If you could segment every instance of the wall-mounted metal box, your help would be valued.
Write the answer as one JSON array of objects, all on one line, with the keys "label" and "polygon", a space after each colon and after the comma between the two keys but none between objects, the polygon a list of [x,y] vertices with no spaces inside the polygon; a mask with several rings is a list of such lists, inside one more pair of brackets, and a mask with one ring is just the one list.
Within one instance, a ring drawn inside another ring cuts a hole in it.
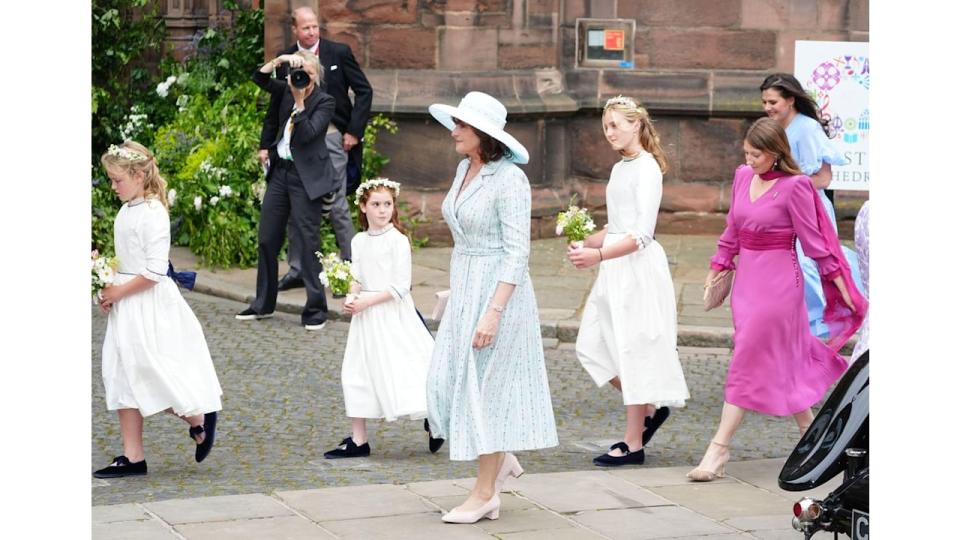
[{"label": "wall-mounted metal box", "polygon": [[632,19],[601,19],[579,18],[576,21],[576,36],[577,66],[589,68],[615,68],[632,69],[634,65],[634,46],[636,21]]}]

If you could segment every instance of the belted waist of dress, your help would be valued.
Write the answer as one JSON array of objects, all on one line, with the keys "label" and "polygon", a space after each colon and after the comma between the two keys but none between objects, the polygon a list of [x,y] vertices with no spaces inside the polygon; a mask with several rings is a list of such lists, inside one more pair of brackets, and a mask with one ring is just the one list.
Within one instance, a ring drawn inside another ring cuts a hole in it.
[{"label": "belted waist of dress", "polygon": [[[631,233],[624,231],[620,231],[610,230],[608,227],[607,234],[610,235],[627,235],[631,234]],[[656,240],[656,238],[655,233],[651,239]]]},{"label": "belted waist of dress", "polygon": [[773,230],[761,232],[740,229],[738,236],[741,249],[760,250],[792,250],[794,246],[795,233],[792,229],[784,230]]},{"label": "belted waist of dress", "polygon": [[505,254],[507,252],[502,248],[473,248],[455,247],[453,251],[455,255],[471,256],[475,257],[496,256]]}]

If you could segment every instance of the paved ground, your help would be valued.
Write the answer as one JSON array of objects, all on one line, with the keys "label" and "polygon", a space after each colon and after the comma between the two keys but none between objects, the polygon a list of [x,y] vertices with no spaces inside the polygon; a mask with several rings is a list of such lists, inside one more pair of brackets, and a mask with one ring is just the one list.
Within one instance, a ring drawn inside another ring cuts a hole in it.
[{"label": "paved ground", "polygon": [[[203,325],[224,392],[224,404],[214,453],[200,466],[193,461],[193,442],[188,437],[186,424],[170,415],[154,415],[145,422],[145,442],[150,474],[144,478],[92,482],[93,505],[159,501],[174,499],[376,484],[403,484],[469,477],[475,473],[475,463],[449,462],[445,449],[432,456],[427,450],[427,437],[419,422],[371,423],[372,458],[359,460],[327,461],[321,455],[348,434],[349,424],[344,417],[339,372],[348,324],[334,321],[319,333],[308,333],[298,325],[299,316],[279,313],[275,319],[253,322],[234,321],[233,315],[245,305],[231,300],[184,292]],[[618,394],[610,388],[597,389],[576,361],[571,345],[547,338],[547,362],[560,439],[558,448],[523,454],[521,458],[529,474],[595,470],[589,459],[620,438],[624,413]],[[681,358],[692,396],[687,408],[676,411],[648,448],[646,469],[676,465],[685,470],[696,463],[714,428],[722,401],[722,384],[729,357],[728,349],[681,348]],[[122,452],[116,415],[105,410],[100,372],[100,351],[106,319],[95,310],[93,317],[92,353],[93,361],[91,470],[101,467]],[[749,415],[732,446],[734,461],[786,456],[798,436],[792,420]]]},{"label": "paved ground", "polygon": [[[439,515],[460,503],[472,484],[469,479],[287,491],[282,489],[269,494],[251,494],[93,507],[93,537],[101,540],[156,539],[285,539],[465,539],[542,540],[607,539],[738,539],[797,540],[803,536],[790,528],[791,508],[796,495],[778,490],[774,480],[783,460],[761,460],[730,464],[727,478],[707,484],[690,483],[683,477],[686,467],[528,474],[507,483],[501,497],[501,513],[497,521],[483,520],[473,525],[443,524]],[[812,493],[820,498],[837,484],[833,482]]]}]

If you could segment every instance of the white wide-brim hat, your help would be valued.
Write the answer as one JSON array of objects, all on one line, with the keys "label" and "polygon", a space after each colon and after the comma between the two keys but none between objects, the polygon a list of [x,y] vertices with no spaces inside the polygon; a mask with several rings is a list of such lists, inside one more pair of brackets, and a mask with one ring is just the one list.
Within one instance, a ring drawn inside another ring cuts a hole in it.
[{"label": "white wide-brim hat", "polygon": [[526,164],[529,160],[529,154],[525,147],[511,135],[504,131],[507,113],[505,106],[495,98],[483,92],[473,91],[465,95],[457,107],[443,104],[436,104],[430,105],[428,110],[434,118],[448,129],[452,131],[455,127],[454,118],[459,120],[501,142],[508,148],[510,155],[504,157],[517,164]]}]

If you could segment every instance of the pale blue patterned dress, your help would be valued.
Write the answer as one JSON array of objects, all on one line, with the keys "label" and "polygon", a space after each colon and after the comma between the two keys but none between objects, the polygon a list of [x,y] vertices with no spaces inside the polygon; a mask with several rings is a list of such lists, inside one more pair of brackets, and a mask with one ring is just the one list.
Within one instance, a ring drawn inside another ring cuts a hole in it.
[{"label": "pale blue patterned dress", "polygon": [[[537,305],[528,271],[531,195],[528,181],[521,168],[504,159],[486,164],[457,199],[470,163],[465,159],[459,165],[451,188],[442,205],[442,212],[455,240],[450,267],[450,296],[439,328],[427,381],[427,402],[429,421],[434,435],[447,439],[451,460],[474,460],[479,455],[502,451],[521,451],[556,446],[558,442],[545,365]],[[476,351],[471,345],[478,321],[487,310],[499,281],[517,284],[503,313],[492,345]]]},{"label": "pale blue patterned dress", "polygon": [[[791,149],[791,155],[803,174],[811,176],[821,169],[825,163],[835,166],[845,165],[849,162],[842,152],[836,149],[827,137],[819,123],[810,117],[798,112],[785,130]],[[804,279],[804,295],[811,332],[820,337],[826,337],[829,333],[827,326],[823,321],[825,302],[819,271],[816,262],[805,255],[798,239],[795,243],[799,263]],[[862,292],[861,276],[856,261],[856,254],[848,248],[841,247],[850,266],[853,279]],[[817,192],[827,211],[834,229],[838,231],[834,208],[823,189],[818,189]]]}]

